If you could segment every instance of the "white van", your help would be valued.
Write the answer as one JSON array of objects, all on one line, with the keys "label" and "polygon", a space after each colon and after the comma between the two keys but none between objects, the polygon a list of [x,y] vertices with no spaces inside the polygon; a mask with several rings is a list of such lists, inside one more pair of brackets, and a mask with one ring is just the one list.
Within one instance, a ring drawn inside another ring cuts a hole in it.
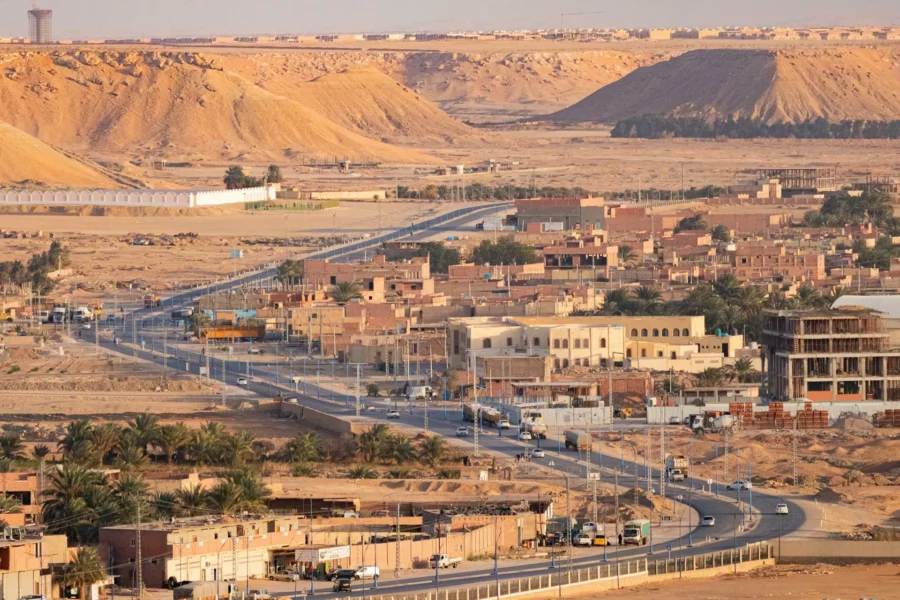
[{"label": "white van", "polygon": [[372,579],[380,576],[380,572],[378,566],[361,566],[357,568],[355,576],[358,579]]}]

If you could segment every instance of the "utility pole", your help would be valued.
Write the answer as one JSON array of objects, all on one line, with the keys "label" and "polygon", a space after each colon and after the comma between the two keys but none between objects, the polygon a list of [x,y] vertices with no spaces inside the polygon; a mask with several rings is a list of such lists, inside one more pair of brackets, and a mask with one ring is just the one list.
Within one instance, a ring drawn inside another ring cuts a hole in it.
[{"label": "utility pole", "polygon": [[356,404],[355,408],[356,416],[359,417],[361,410],[360,400],[361,396],[360,384],[360,364],[357,364],[356,375]]},{"label": "utility pole", "polygon": [[399,502],[397,503],[396,520],[396,537],[395,574],[394,572],[395,578],[399,578],[400,572],[401,545],[400,542],[400,510],[401,506]]},{"label": "utility pole", "polygon": [[136,529],[136,576],[139,596],[139,600],[144,600],[144,589],[142,569],[142,553],[141,530],[141,503],[140,498],[137,498],[136,511],[137,520]]},{"label": "utility pole", "polygon": [[596,524],[598,521],[598,516],[597,493],[597,483],[595,479],[593,482],[593,522]]}]

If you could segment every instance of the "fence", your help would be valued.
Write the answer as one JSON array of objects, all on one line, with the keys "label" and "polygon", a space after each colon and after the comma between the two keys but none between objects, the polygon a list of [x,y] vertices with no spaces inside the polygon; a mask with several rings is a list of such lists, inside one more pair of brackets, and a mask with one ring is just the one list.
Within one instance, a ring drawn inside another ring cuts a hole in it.
[{"label": "fence", "polygon": [[564,560],[560,562],[560,570],[555,573],[492,582],[475,586],[408,594],[372,596],[370,600],[479,600],[519,595],[593,582],[599,582],[641,575],[646,577],[663,576],[679,573],[696,572],[774,558],[773,547],[767,542],[760,542],[736,548],[692,556],[656,561],[641,559],[608,563],[595,566],[566,570]]}]

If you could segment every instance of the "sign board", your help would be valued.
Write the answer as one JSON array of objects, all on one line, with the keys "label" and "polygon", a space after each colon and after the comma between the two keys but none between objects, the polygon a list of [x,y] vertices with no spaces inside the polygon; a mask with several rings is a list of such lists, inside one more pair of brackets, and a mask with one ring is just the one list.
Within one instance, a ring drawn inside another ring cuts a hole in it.
[{"label": "sign board", "polygon": [[707,484],[708,486],[712,486],[713,484],[713,479],[709,478],[708,480],[707,478]]},{"label": "sign board", "polygon": [[588,473],[587,478],[589,480],[600,480],[600,473],[591,472],[593,473]]},{"label": "sign board", "polygon": [[666,546],[666,550],[669,551],[673,550],[672,549],[672,545],[671,544],[667,544]]},{"label": "sign board", "polygon": [[295,560],[298,562],[313,562],[313,563],[337,560],[350,557],[350,546],[335,546],[337,547],[313,548],[303,548],[295,550]]}]

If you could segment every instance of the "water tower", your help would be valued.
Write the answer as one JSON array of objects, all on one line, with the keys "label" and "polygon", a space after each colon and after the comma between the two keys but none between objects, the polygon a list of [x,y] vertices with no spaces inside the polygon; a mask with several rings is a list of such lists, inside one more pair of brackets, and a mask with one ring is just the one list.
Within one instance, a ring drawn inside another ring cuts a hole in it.
[{"label": "water tower", "polygon": [[52,10],[37,8],[33,3],[32,9],[28,11],[29,31],[29,37],[32,44],[48,44],[53,42],[52,33]]}]

